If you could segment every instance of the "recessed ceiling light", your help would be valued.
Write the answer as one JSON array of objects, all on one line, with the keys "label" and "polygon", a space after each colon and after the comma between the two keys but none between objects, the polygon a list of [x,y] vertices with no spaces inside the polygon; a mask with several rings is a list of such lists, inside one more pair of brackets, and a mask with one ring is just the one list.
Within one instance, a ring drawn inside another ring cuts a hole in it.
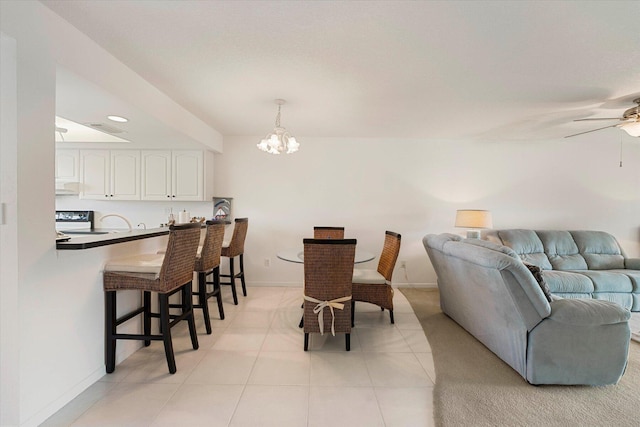
[{"label": "recessed ceiling light", "polygon": [[112,121],[122,123],[128,122],[128,120],[127,118],[115,115],[110,115],[106,117]]}]

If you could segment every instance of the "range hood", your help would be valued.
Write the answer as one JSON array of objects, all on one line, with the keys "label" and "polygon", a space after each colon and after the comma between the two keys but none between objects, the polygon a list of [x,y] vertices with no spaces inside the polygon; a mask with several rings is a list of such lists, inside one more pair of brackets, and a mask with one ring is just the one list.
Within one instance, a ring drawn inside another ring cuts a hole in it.
[{"label": "range hood", "polygon": [[55,195],[78,195],[79,193],[80,183],[78,182],[62,181],[56,180],[55,187]]}]

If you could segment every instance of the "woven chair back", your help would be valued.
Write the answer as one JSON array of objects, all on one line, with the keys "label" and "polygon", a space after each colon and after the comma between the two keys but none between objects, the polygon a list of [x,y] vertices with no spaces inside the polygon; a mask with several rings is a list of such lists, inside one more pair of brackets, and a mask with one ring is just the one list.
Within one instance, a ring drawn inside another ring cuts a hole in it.
[{"label": "woven chair back", "polygon": [[226,224],[214,221],[206,221],[206,232],[202,250],[200,256],[197,261],[194,271],[203,272],[207,272],[220,265],[220,260],[225,231],[225,225]]},{"label": "woven chair back", "polygon": [[[305,295],[321,301],[328,301],[352,295],[352,278],[354,265],[355,251],[357,241],[353,239],[304,239],[304,291]],[[342,310],[334,308],[335,320],[335,332],[351,332],[351,300],[345,302]],[[304,308],[304,332],[319,332],[318,315],[312,312],[316,303],[305,301]],[[324,331],[330,331],[332,317],[329,312],[329,308],[324,308]]]},{"label": "woven chair back", "polygon": [[198,245],[200,240],[201,228],[201,223],[191,223],[187,224],[170,226],[169,239],[162,267],[159,275],[160,287],[159,291],[167,292],[192,281],[195,264]]},{"label": "woven chair back", "polygon": [[344,227],[336,227],[318,226],[314,226],[314,239],[344,239]]},{"label": "woven chair back", "polygon": [[244,253],[244,247],[245,239],[247,234],[248,226],[248,218],[236,218],[233,232],[231,241],[228,248],[225,251],[225,256],[234,257]]},{"label": "woven chair back", "polygon": [[392,277],[394,268],[397,260],[401,244],[401,235],[397,233],[389,231],[385,231],[385,239],[383,249],[379,261],[377,271],[384,276],[387,281],[390,282]]}]

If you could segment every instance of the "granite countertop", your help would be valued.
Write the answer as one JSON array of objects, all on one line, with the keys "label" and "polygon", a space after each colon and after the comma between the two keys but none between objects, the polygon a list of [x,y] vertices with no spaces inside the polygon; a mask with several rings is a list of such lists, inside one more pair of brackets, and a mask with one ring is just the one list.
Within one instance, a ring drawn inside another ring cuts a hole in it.
[{"label": "granite countertop", "polygon": [[143,239],[166,235],[170,232],[168,227],[162,227],[151,229],[135,229],[131,231],[121,230],[116,231],[108,229],[96,229],[96,231],[107,231],[107,234],[69,234],[70,239],[66,241],[56,241],[56,249],[61,250],[80,250],[128,242]]}]

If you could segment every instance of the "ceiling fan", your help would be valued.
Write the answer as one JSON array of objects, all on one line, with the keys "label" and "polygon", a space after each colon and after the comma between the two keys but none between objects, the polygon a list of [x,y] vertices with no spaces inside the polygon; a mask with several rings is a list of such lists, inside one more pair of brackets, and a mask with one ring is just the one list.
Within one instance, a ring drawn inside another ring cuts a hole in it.
[{"label": "ceiling fan", "polygon": [[593,121],[612,120],[616,120],[620,122],[602,127],[574,134],[566,136],[564,137],[567,138],[584,134],[608,128],[618,127],[626,131],[630,135],[636,137],[640,137],[640,98],[637,98],[632,101],[638,105],[625,110],[621,117],[617,118],[591,118],[577,119],[573,121]]}]

